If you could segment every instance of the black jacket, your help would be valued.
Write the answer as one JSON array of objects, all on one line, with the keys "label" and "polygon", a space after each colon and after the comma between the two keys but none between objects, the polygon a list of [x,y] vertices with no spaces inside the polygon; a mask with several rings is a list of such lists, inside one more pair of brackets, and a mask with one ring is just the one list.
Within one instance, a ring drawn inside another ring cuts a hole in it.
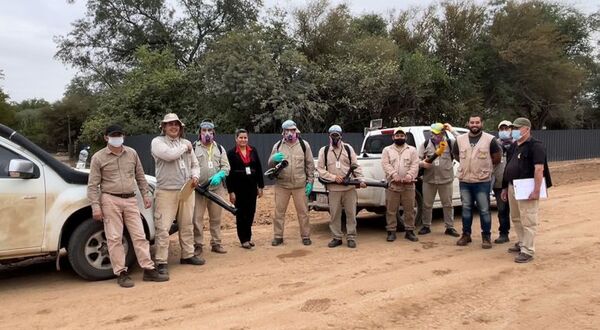
[{"label": "black jacket", "polygon": [[[506,189],[513,179],[519,179],[534,178],[535,164],[539,164],[541,160],[543,160],[544,168],[544,176],[547,188],[552,187],[552,182],[547,161],[546,151],[541,141],[540,141],[532,137],[531,138],[519,146],[515,141],[507,150],[506,159],[507,163],[504,174],[502,187]],[[510,173],[509,165],[513,159],[513,157],[518,157],[515,159],[518,163],[518,168],[517,173]]]},{"label": "black jacket", "polygon": [[251,175],[246,174],[246,168],[240,156],[236,151],[236,146],[227,152],[227,156],[231,167],[230,173],[227,177],[226,182],[228,192],[240,192],[254,190],[257,188],[264,188],[263,172],[260,160],[256,150],[253,146],[250,154],[251,160],[249,166],[251,170]]}]

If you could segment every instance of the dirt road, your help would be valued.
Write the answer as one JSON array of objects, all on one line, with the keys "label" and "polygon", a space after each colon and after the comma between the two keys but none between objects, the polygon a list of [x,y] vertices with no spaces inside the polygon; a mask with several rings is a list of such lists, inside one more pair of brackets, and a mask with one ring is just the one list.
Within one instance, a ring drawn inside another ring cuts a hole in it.
[{"label": "dirt road", "polygon": [[[198,267],[177,264],[177,252],[171,256],[171,281],[164,283],[142,283],[139,269],[134,272],[135,289],[120,289],[114,281],[88,282],[79,279],[71,272],[54,272],[50,262],[0,272],[0,328],[86,328],[98,326],[123,329],[133,328],[298,329],[348,328],[355,329],[388,328],[563,328],[595,329],[600,323],[600,232],[596,207],[600,198],[600,180],[580,182],[594,178],[599,165],[598,161],[582,165],[562,164],[553,165],[557,186],[550,191],[552,199],[542,202],[536,260],[529,264],[514,264],[512,255],[506,252],[507,245],[496,245],[490,250],[481,250],[479,237],[468,247],[456,247],[455,239],[442,235],[443,225],[439,219],[434,223],[433,232],[415,244],[402,239],[392,243],[386,242],[381,218],[364,218],[359,221],[358,249],[352,250],[344,246],[333,249],[325,247],[330,237],[325,216],[313,213],[313,246],[304,247],[298,238],[297,224],[290,221],[286,231],[286,241],[283,247],[270,247],[271,226],[255,226],[256,250],[248,251],[237,247],[235,229],[225,229],[226,255],[206,254],[207,265]],[[473,232],[478,232],[478,225],[474,224]],[[493,228],[498,229],[495,215]],[[460,217],[455,218],[460,229]]]}]

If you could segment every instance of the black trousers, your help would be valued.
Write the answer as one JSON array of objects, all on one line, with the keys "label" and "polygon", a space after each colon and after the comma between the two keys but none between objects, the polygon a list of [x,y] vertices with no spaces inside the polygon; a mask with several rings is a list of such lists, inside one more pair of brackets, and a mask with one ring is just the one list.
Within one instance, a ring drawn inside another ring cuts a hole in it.
[{"label": "black trousers", "polygon": [[239,191],[235,191],[236,199],[235,206],[237,209],[236,220],[237,232],[240,243],[251,241],[252,233],[252,226],[256,209],[257,195],[257,187],[245,189]]}]

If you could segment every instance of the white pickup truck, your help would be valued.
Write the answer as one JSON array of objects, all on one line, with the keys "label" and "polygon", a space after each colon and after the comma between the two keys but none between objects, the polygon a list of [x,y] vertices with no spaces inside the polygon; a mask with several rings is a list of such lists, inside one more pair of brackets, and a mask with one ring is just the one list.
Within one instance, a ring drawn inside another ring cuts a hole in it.
[{"label": "white pickup truck", "polygon": [[[58,270],[61,252],[67,251],[69,264],[77,274],[88,280],[100,280],[113,277],[106,240],[102,223],[92,220],[91,206],[87,198],[87,188],[88,174],[65,165],[12,129],[0,124],[0,264],[12,263],[33,257],[48,256],[55,257]],[[152,241],[154,234],[153,209],[144,209],[139,192],[136,191],[147,238]],[[126,263],[130,266],[136,261],[130,238],[125,234]],[[152,193],[156,182],[154,177],[146,176]]]},{"label": "white pickup truck", "polygon": [[[359,164],[362,168],[363,174],[367,180],[385,181],[385,177],[381,162],[381,155],[384,148],[392,144],[393,128],[369,131],[365,136],[358,159]],[[385,214],[385,189],[376,187],[369,187],[364,189],[357,189],[358,194],[357,211],[364,210],[379,214]],[[317,180],[315,180],[314,188],[309,201],[309,205],[312,210],[319,211],[328,211],[328,195],[324,186]],[[426,140],[430,138],[431,132],[429,126],[411,126],[403,128],[406,130],[408,144],[418,149]],[[422,222],[421,216],[422,212],[422,198],[421,191],[422,183],[419,179],[417,182],[417,190],[415,207],[413,211],[415,214],[415,224],[419,226]],[[459,192],[458,179],[455,178],[453,184],[454,188],[453,197],[453,206],[461,206],[461,201]],[[436,197],[433,207],[438,208],[442,207],[439,197]],[[463,128],[455,128],[457,134],[462,134],[469,131]],[[398,219],[402,222],[402,217],[403,209],[398,212]],[[454,164],[455,174],[458,167],[458,163],[455,159]],[[453,134],[448,134],[449,138],[454,140]],[[399,226],[400,230],[404,226]]]}]

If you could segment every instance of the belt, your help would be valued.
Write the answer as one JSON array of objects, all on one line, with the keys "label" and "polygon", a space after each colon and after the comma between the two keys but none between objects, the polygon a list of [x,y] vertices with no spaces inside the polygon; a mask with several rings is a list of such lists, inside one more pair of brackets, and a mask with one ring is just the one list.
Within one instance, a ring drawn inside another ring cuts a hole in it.
[{"label": "belt", "polygon": [[107,194],[118,197],[125,199],[135,197],[136,195],[135,193],[117,194],[108,192],[104,192]]}]

